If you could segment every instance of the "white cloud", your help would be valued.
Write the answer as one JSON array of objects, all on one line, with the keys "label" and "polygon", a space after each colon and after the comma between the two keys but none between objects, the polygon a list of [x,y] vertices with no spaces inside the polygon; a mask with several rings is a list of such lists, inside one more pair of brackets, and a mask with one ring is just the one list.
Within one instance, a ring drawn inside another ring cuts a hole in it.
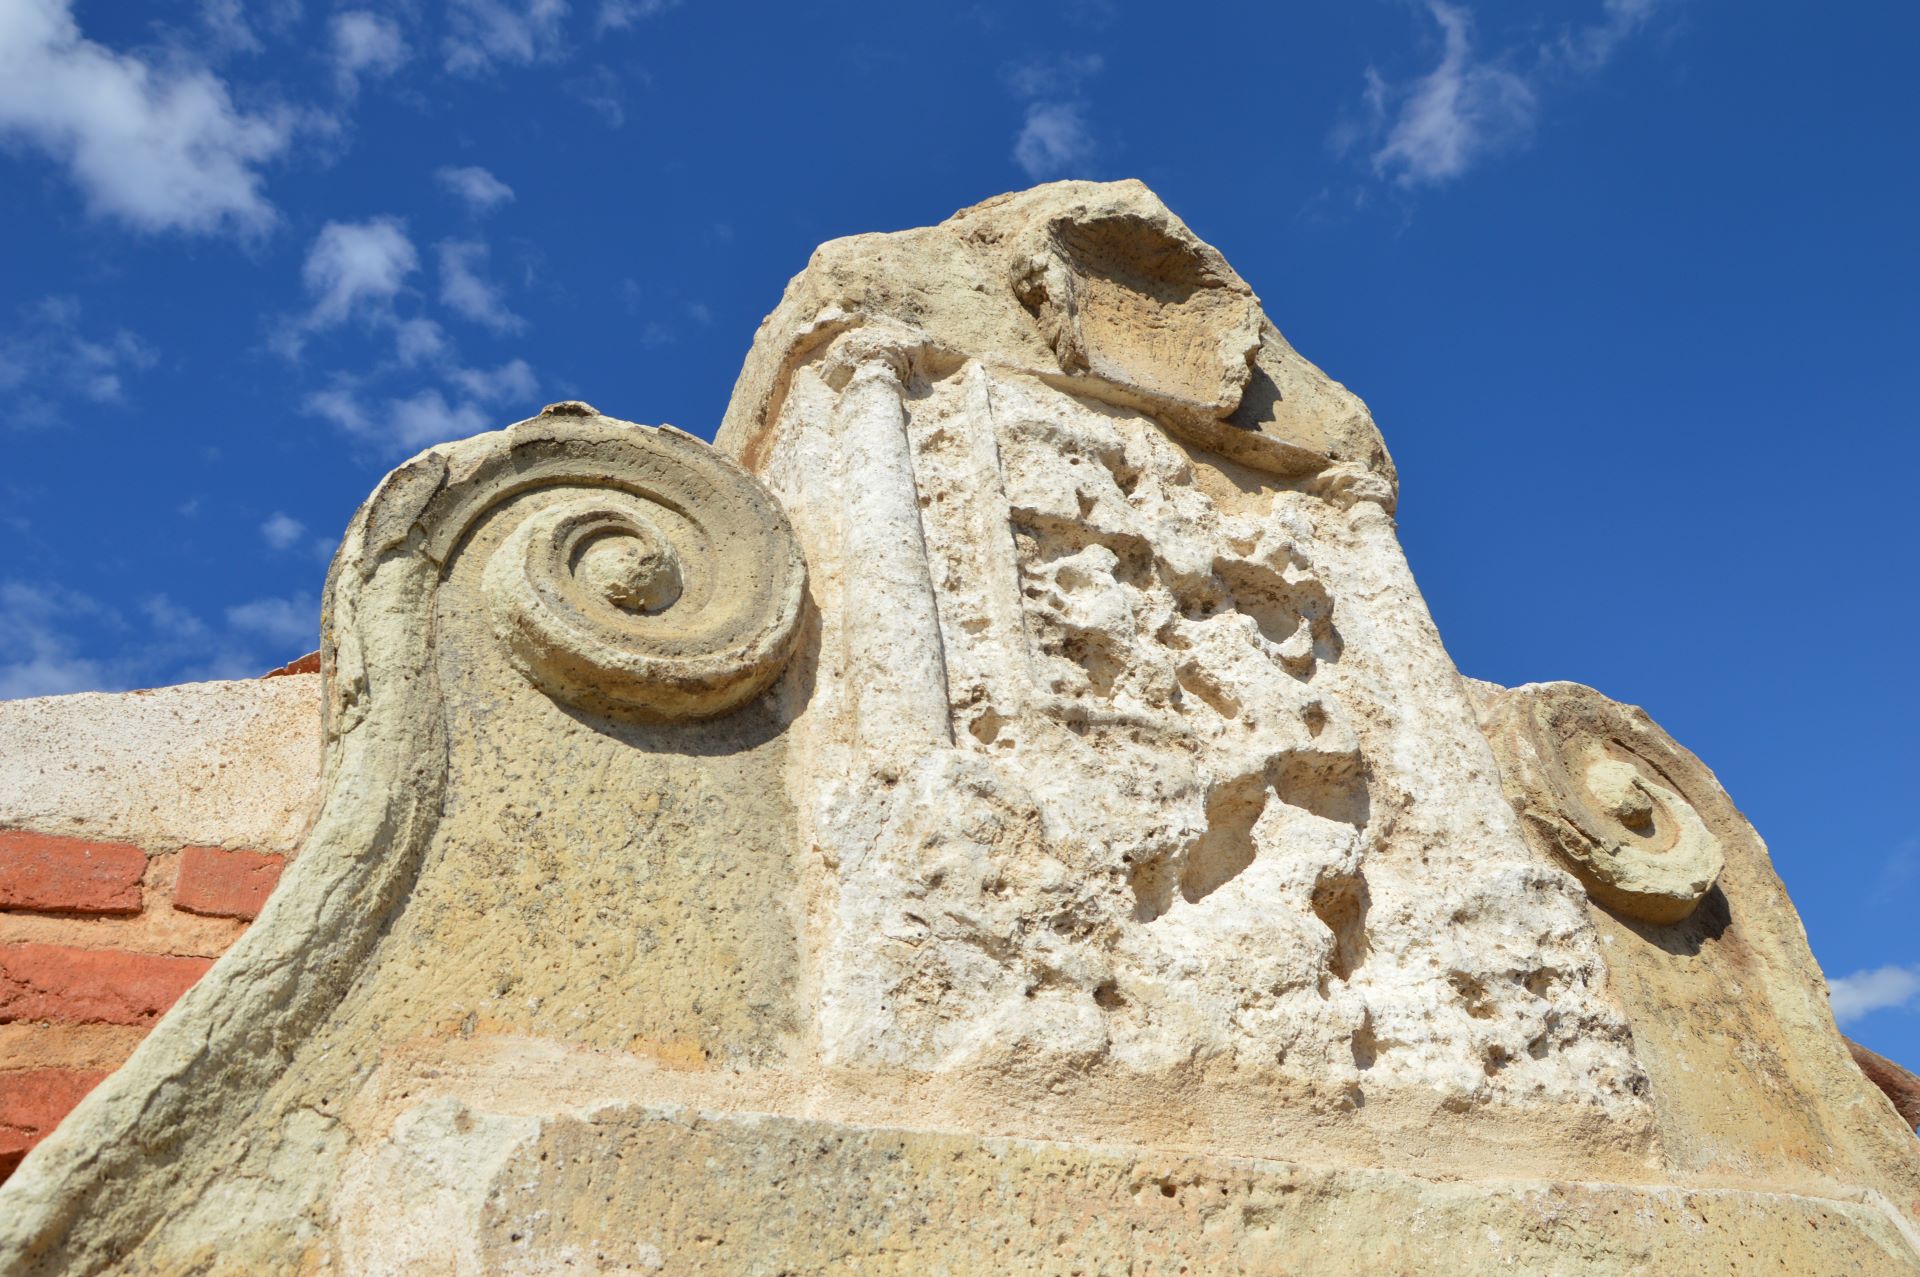
[{"label": "white cloud", "polygon": [[445,42],[446,68],[455,74],[480,74],[499,63],[526,64],[556,56],[560,52],[568,6],[565,0],[450,0],[448,11],[449,34]]},{"label": "white cloud", "polygon": [[213,232],[230,229],[249,235],[265,232],[276,213],[262,193],[259,166],[281,152],[291,139],[290,119],[249,114],[235,106],[224,82],[205,69],[181,66],[159,67],[83,37],[71,13],[71,0],[8,0],[0,5],[0,139],[36,148],[66,166],[93,211],[147,231]]},{"label": "white cloud", "polygon": [[531,367],[523,359],[515,359],[492,370],[462,368],[453,370],[448,375],[448,380],[469,398],[489,405],[529,400],[537,393],[538,383]]},{"label": "white cloud", "polygon": [[539,388],[536,375],[524,360],[514,359],[493,369],[451,368],[443,376],[453,395],[438,387],[427,387],[403,396],[389,396],[374,402],[362,393],[362,386],[354,379],[340,378],[333,386],[306,396],[303,410],[388,453],[413,451],[504,425],[503,410],[520,417],[532,405]]},{"label": "white cloud", "polygon": [[200,22],[205,31],[209,51],[218,55],[260,53],[266,45],[261,33],[271,37],[284,37],[299,21],[302,15],[302,0],[199,0]]},{"label": "white cloud", "polygon": [[1013,159],[1030,178],[1041,180],[1062,177],[1087,164],[1095,152],[1094,140],[1079,104],[1065,102],[1036,102],[1028,108],[1023,126],[1016,138],[1013,150]]},{"label": "white cloud", "polygon": [[[296,355],[299,343],[312,330],[353,321],[368,331],[392,335],[395,358],[354,373],[338,373],[303,399],[302,411],[385,453],[411,450],[494,427],[502,406],[526,407],[538,392],[538,381],[528,362],[518,358],[492,368],[463,366],[451,339],[437,320],[418,314],[403,316],[396,303],[403,295],[414,296],[406,281],[419,266],[418,255],[399,220],[387,216],[360,223],[329,223],[317,237],[305,267],[305,283],[313,300],[308,314],[292,321],[277,340]],[[524,322],[507,308],[496,286],[481,273],[488,251],[482,241],[449,239],[438,244],[441,301],[453,311],[503,333],[521,328]],[[273,528],[263,525],[262,534],[273,540]],[[284,538],[290,543],[299,538],[289,530]]]},{"label": "white cloud", "polygon": [[0,579],[0,699],[153,686],[207,678],[251,678],[313,647],[318,628],[318,604],[314,594],[259,599],[225,609],[225,626],[215,627],[162,594],[142,601],[135,621],[87,596],[56,585]]},{"label": "white cloud", "polygon": [[488,254],[487,244],[477,241],[445,240],[438,245],[441,276],[441,301],[460,315],[500,333],[515,332],[524,326],[524,321],[507,307],[497,288],[478,272]]},{"label": "white cloud", "polygon": [[262,537],[271,548],[284,551],[293,547],[304,537],[306,530],[304,523],[282,512],[275,512],[259,526]]},{"label": "white cloud", "polygon": [[258,52],[262,46],[260,41],[247,22],[241,0],[202,0],[200,7],[202,22],[215,47],[236,52]]},{"label": "white cloud", "polygon": [[391,75],[407,61],[411,52],[397,23],[382,15],[365,10],[349,10],[335,14],[330,25],[331,57],[336,86],[344,95],[356,92],[362,78],[378,78]]},{"label": "white cloud", "polygon": [[71,297],[48,297],[22,310],[22,325],[10,334],[0,335],[0,393],[10,394],[6,414],[15,424],[52,425],[75,399],[95,404],[125,403],[125,378],[128,373],[151,368],[158,360],[152,349],[135,334],[125,328],[86,331],[80,304]]},{"label": "white cloud", "polygon": [[1884,897],[1899,898],[1898,893],[1904,892],[1916,879],[1920,879],[1920,835],[1906,839],[1896,846],[1883,865],[1878,878],[1879,893]]},{"label": "white cloud", "polygon": [[341,323],[357,312],[385,313],[409,274],[418,269],[418,255],[398,218],[381,217],[358,223],[327,222],[315,240],[303,269],[303,280],[315,300],[307,321],[311,327],[324,327]]},{"label": "white cloud", "polygon": [[656,16],[677,6],[679,0],[602,0],[595,21],[596,31],[603,33],[608,30],[625,28],[639,21]]},{"label": "white cloud", "polygon": [[1104,63],[1097,53],[1026,62],[1009,68],[1003,73],[1008,87],[1015,97],[1029,100],[1021,129],[1017,133],[1012,151],[1014,162],[1034,181],[1066,176],[1089,165],[1098,148],[1080,97],[1083,84],[1101,70]]},{"label": "white cloud", "polygon": [[256,635],[282,649],[297,649],[296,654],[310,650],[317,645],[319,626],[319,608],[317,599],[310,595],[298,595],[285,598],[265,598],[226,608],[225,615],[229,626],[245,634]]},{"label": "white cloud", "polygon": [[97,617],[102,610],[89,598],[61,588],[15,581],[0,581],[0,699],[62,694],[101,687],[108,677],[100,662],[81,656],[68,629]]},{"label": "white cloud", "polygon": [[468,401],[450,403],[440,390],[431,388],[389,403],[391,435],[394,442],[408,449],[418,449],[482,432],[495,424],[478,404]]},{"label": "white cloud", "polygon": [[1443,33],[1442,61],[1433,70],[1403,88],[1393,88],[1370,72],[1368,92],[1370,106],[1378,117],[1392,110],[1394,117],[1383,142],[1371,156],[1375,173],[1406,186],[1437,183],[1459,176],[1485,154],[1526,139],[1534,124],[1537,96],[1521,76],[1501,66],[1474,58],[1471,45],[1470,16],[1465,9],[1434,0],[1428,8]]},{"label": "white cloud", "polygon": [[416,317],[396,322],[394,326],[395,354],[402,364],[410,366],[426,361],[438,359],[449,354],[450,344],[441,326],[433,320]]},{"label": "white cloud", "polygon": [[310,393],[303,402],[303,411],[328,421],[347,433],[363,437],[371,437],[375,432],[375,428],[353,387],[343,384]]},{"label": "white cloud", "polygon": [[1876,1011],[1909,1007],[1920,1002],[1920,967],[1885,966],[1861,971],[1829,981],[1832,1009],[1837,1020],[1845,1025]]},{"label": "white cloud", "polygon": [[514,200],[514,190],[482,166],[447,166],[437,170],[436,177],[440,184],[467,204],[470,210],[476,213],[487,213],[500,204]]},{"label": "white cloud", "polygon": [[1597,71],[1610,60],[1620,45],[1646,24],[1662,0],[1605,0],[1601,22],[1563,33],[1556,47],[1559,55],[1571,68],[1583,72]]},{"label": "white cloud", "polygon": [[1537,126],[1543,92],[1570,78],[1595,74],[1611,60],[1621,45],[1645,25],[1662,0],[1605,0],[1598,22],[1565,30],[1555,40],[1486,57],[1474,49],[1472,15],[1464,5],[1428,0],[1427,10],[1440,29],[1440,60],[1432,70],[1405,83],[1391,83],[1371,67],[1367,68],[1363,118],[1335,128],[1332,141],[1342,151],[1365,141],[1373,174],[1407,188],[1437,185],[1459,178],[1489,156],[1526,144]]},{"label": "white cloud", "polygon": [[617,129],[623,127],[626,117],[625,100],[625,82],[621,76],[605,65],[596,65],[588,69],[573,71],[566,79],[567,91],[601,116],[608,127]]},{"label": "white cloud", "polygon": [[1079,93],[1085,81],[1103,69],[1103,58],[1097,54],[1067,55],[1051,60],[1035,60],[1014,65],[1003,72],[1007,85],[1016,97],[1024,99],[1056,98],[1069,97]]}]

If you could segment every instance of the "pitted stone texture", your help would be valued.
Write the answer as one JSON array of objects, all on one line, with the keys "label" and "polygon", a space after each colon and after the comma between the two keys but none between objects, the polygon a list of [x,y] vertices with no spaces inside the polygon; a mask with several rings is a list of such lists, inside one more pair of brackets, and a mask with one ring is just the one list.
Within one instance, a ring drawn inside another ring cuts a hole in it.
[{"label": "pitted stone texture", "polygon": [[1688,916],[1712,887],[1724,864],[1723,846],[1702,815],[1708,804],[1724,805],[1724,797],[1710,774],[1649,722],[1643,712],[1618,705],[1588,688],[1554,683],[1498,700],[1490,725],[1509,795],[1532,843],[1571,869],[1604,905],[1644,922],[1668,925]]},{"label": "pitted stone texture", "polygon": [[1588,907],[1607,954],[1611,989],[1633,1026],[1637,1056],[1647,1072],[1664,1161],[1676,1174],[1714,1181],[1874,1184],[1910,1215],[1920,1215],[1920,1151],[1907,1125],[1856,1066],[1829,1010],[1826,987],[1765,845],[1708,768],[1641,711],[1576,683],[1556,682],[1506,689],[1476,681],[1471,687],[1511,801],[1523,813],[1542,864],[1560,856],[1563,821],[1594,819],[1589,811],[1571,817],[1548,806],[1563,792],[1540,786],[1544,750],[1565,758],[1632,759],[1633,775],[1660,804],[1654,822],[1686,820],[1724,856],[1724,868],[1696,906],[1678,921],[1654,923],[1597,892]]},{"label": "pitted stone texture", "polygon": [[[1064,184],[968,209],[940,227],[826,245],[762,330],[721,437],[746,456],[787,506],[812,568],[821,629],[810,706],[796,725],[789,785],[810,843],[809,904],[822,1057],[836,1067],[999,1071],[1012,1104],[1024,1072],[1161,1071],[1207,1064],[1287,1081],[1305,1107],[1347,1113],[1363,1129],[1417,1110],[1486,1112],[1485,1130],[1546,1122],[1598,1157],[1642,1157],[1649,1119],[1625,1024],[1603,993],[1604,970],[1577,882],[1532,857],[1497,786],[1492,758],[1393,538],[1387,465],[1341,425],[1365,414],[1295,355],[1268,368],[1325,430],[1234,426],[1262,369],[1244,285],[1139,185]],[[1027,306],[1007,306],[1006,279],[1019,281]],[[1036,317],[1051,345],[1033,348]]]},{"label": "pitted stone texture", "polygon": [[[328,745],[323,800],[314,828],[252,929],[176,1005],[121,1068],[81,1103],[0,1191],[0,1269],[12,1273],[298,1271],[330,1251],[329,1213],[353,1135],[344,1120],[383,1055],[470,1035],[530,1034],[592,1050],[632,1052],[683,1069],[740,1067],[783,1059],[800,1031],[792,839],[780,788],[781,713],[763,690],[792,644],[804,578],[782,515],[738,466],[686,435],[570,412],[425,452],[389,477],[359,511],[330,574],[324,625]],[[580,634],[587,653],[546,652],[533,670],[512,626],[498,633],[489,578],[502,555],[525,572],[524,526],[651,503],[686,575],[686,589],[649,616],[575,627],[571,554],[523,579],[555,645]],[[579,686],[580,669],[619,666],[619,687]]]},{"label": "pitted stone texture", "polygon": [[1390,508],[1395,471],[1365,404],[1293,350],[1263,313],[1245,281],[1137,180],[1111,183],[1061,182],[990,200],[963,211],[936,227],[834,240],[820,247],[762,326],[736,388],[717,442],[757,471],[798,367],[839,335],[878,323],[895,322],[917,332],[937,361],[974,360],[990,368],[1041,377],[1083,396],[1149,411],[1183,438],[1270,472],[1304,475],[1342,467],[1375,475]]},{"label": "pitted stone texture", "polygon": [[264,679],[201,683],[119,694],[90,693],[0,702],[0,826],[137,844],[153,852],[196,843],[282,852],[297,848],[312,818],[321,769],[320,677],[304,674]]},{"label": "pitted stone texture", "polygon": [[[1911,1271],[1920,1198],[1889,1107],[1847,1067],[1789,907],[1729,826],[1701,817],[1728,860],[1719,893],[1663,936],[1620,922],[1529,841],[1393,535],[1391,466],[1360,403],[1285,348],[1238,278],[1137,183],[1047,187],[968,210],[940,228],[829,244],[761,331],[728,414],[724,489],[755,474],[781,503],[734,503],[790,529],[810,573],[782,673],[742,660],[720,698],[679,718],[598,693],[620,660],[530,661],[517,614],[582,606],[604,621],[591,644],[698,601],[702,564],[732,564],[747,599],[791,579],[789,556],[705,554],[677,521],[702,522],[648,485],[694,442],[565,406],[502,432],[432,450],[390,474],[353,522],[328,585],[326,798],[316,825],[253,929],[0,1190],[0,1268],[39,1273],[916,1272]],[[1600,777],[1623,820],[1660,795]],[[1687,1085],[1689,1036],[1712,1044],[1710,1085]],[[717,520],[730,545],[768,544],[768,524]],[[498,564],[532,592],[502,609]]]},{"label": "pitted stone texture", "polygon": [[465,1277],[494,1273],[664,1273],[729,1277],[744,1273],[1033,1274],[1085,1277],[1234,1273],[1275,1277],[1384,1277],[1401,1274],[1634,1273],[1711,1277],[1730,1272],[1908,1274],[1911,1256],[1896,1226],[1877,1210],[1860,1204],[1725,1190],[1644,1189],[1584,1182],[1441,1183],[1384,1171],[1316,1169],[1276,1162],[841,1125],[801,1120],[608,1105],[586,1114],[545,1119],[494,1114],[442,1099],[408,1112],[353,1168],[341,1218],[347,1272],[377,1277],[434,1271]]}]

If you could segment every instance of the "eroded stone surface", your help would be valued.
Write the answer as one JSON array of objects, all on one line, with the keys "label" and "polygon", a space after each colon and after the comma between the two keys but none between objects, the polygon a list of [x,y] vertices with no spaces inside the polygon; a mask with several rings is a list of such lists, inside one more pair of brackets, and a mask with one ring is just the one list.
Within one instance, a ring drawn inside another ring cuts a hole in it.
[{"label": "eroded stone surface", "polygon": [[[1763,1177],[1874,1183],[1903,1203],[1920,1202],[1920,1165],[1913,1142],[1854,1062],[1833,1023],[1823,980],[1764,844],[1707,767],[1658,727],[1641,709],[1612,701],[1588,687],[1561,682],[1504,689],[1480,682],[1471,685],[1508,792],[1544,863],[1559,859],[1572,825],[1596,821],[1592,788],[1554,787],[1554,759],[1631,760],[1613,794],[1651,793],[1648,825],[1712,845],[1720,862],[1709,888],[1679,918],[1676,896],[1664,897],[1668,921],[1646,918],[1645,902],[1602,882],[1589,907],[1608,962],[1610,988],[1633,1027],[1637,1059],[1645,1067],[1665,1159],[1675,1170],[1716,1183]],[[1692,871],[1665,879],[1684,886]]]},{"label": "eroded stone surface", "polygon": [[1689,783],[1696,792],[1714,783],[1697,764],[1687,768],[1676,745],[1634,712],[1576,685],[1560,685],[1488,701],[1494,710],[1489,722],[1511,799],[1534,845],[1556,858],[1582,879],[1597,900],[1630,917],[1654,924],[1676,923],[1690,915],[1716,882],[1725,860],[1721,839],[1708,827],[1693,797],[1675,788]]},{"label": "eroded stone surface", "polygon": [[[343,1225],[357,1272],[398,1275],[431,1265],[455,1274],[567,1272],[713,1274],[796,1272],[1118,1274],[1232,1273],[1336,1277],[1357,1273],[1655,1272],[1719,1277],[1736,1254],[1752,1272],[1907,1274],[1911,1252],[1884,1214],[1854,1203],[1711,1189],[1642,1191],[1592,1182],[1442,1184],[1384,1171],[1320,1169],[1253,1160],[859,1127],[768,1116],[741,1117],[619,1106],[547,1120],[482,1113],[442,1099],[408,1112],[353,1185]],[[673,1168],[692,1166],[704,1172],[694,1184]]]},{"label": "eroded stone surface", "polygon": [[[1151,1071],[1208,1064],[1291,1080],[1303,1103],[1335,1106],[1363,1129],[1399,1107],[1485,1109],[1489,1129],[1511,1120],[1571,1122],[1570,1138],[1632,1157],[1648,1126],[1625,1024],[1602,994],[1603,970],[1576,883],[1532,857],[1497,786],[1492,759],[1394,541],[1384,478],[1272,423],[1226,457],[1164,395],[1116,393],[1111,382],[1171,384],[1206,350],[1211,368],[1249,370],[1244,287],[1228,274],[1169,323],[1213,328],[1075,373],[1016,345],[1025,312],[974,289],[1031,291],[1026,243],[1083,221],[1107,256],[1048,257],[1047,297],[1098,295],[1117,313],[1147,313],[1226,270],[1140,188],[1065,185],[970,210],[936,229],[827,245],[775,314],[812,343],[763,332],[722,437],[755,456],[806,546],[822,620],[813,700],[795,727],[790,789],[818,859],[810,888],[824,1058],[850,1068]],[[772,420],[752,422],[761,349],[788,351]],[[859,310],[844,301],[850,271],[863,281],[917,281],[910,304],[874,284]],[[831,279],[837,299],[810,318],[797,310]],[[1224,389],[1208,402],[1215,432],[1236,409]],[[1305,386],[1332,384],[1297,367],[1276,369]]]},{"label": "eroded stone surface", "polygon": [[[1749,829],[1688,769],[1635,735],[1559,752],[1579,789],[1528,782],[1513,745],[1538,693],[1469,686],[1448,661],[1393,534],[1393,469],[1364,405],[1288,348],[1243,281],[1139,184],[1064,184],[987,202],[935,227],[824,245],[758,334],[720,435],[721,451],[566,403],[505,431],[432,450],[391,474],[354,521],[330,579],[326,614],[327,772],[321,816],[255,927],[0,1190],[0,1263],[19,1273],[1072,1272],[1910,1272],[1920,1200],[1912,1140],[1844,1056],[1794,916]],[[1540,841],[1536,814],[1576,802],[1648,841],[1613,877]],[[1671,923],[1617,917],[1591,884],[1693,903]]]},{"label": "eroded stone surface", "polygon": [[274,851],[296,850],[312,817],[321,765],[320,679],[312,673],[264,679],[192,684],[121,694],[83,694],[0,702],[0,826],[136,843],[153,850],[208,844]]}]

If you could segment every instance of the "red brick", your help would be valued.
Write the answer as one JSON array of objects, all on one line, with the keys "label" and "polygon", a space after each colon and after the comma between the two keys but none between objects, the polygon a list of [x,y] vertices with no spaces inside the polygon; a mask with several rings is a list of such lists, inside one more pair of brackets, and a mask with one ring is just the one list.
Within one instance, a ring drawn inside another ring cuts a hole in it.
[{"label": "red brick", "polygon": [[98,914],[132,914],[141,910],[141,879],[147,864],[146,854],[136,847],[20,831],[0,831],[0,909],[66,911]]},{"label": "red brick", "polygon": [[280,855],[247,851],[231,851],[202,847],[186,847],[181,852],[175,896],[175,907],[194,913],[251,920],[258,914],[278,880],[284,862]]},{"label": "red brick", "polygon": [[267,678],[297,674],[318,673],[321,668],[321,653],[317,650],[265,673],[260,677]]},{"label": "red brick", "polygon": [[27,1151],[43,1139],[74,1106],[107,1075],[103,1072],[46,1068],[0,1073],[0,1182],[10,1175]]},{"label": "red brick", "polygon": [[1890,1100],[1903,1121],[1913,1127],[1920,1127],[1920,1077],[1858,1043],[1842,1037],[1855,1061],[1866,1075]]},{"label": "red brick", "polygon": [[40,1020],[64,1023],[97,1023],[149,1026],[162,1015],[211,964],[213,959],[92,950],[45,944],[19,943],[0,946],[0,1023]]}]

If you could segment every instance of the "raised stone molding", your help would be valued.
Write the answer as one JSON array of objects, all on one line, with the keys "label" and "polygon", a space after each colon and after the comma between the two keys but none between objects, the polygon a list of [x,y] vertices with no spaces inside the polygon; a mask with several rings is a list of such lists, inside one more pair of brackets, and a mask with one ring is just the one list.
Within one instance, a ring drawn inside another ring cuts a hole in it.
[{"label": "raised stone molding", "polygon": [[1641,713],[1574,683],[1534,685],[1502,700],[1487,727],[1502,761],[1507,792],[1532,842],[1578,875],[1597,900],[1631,917],[1654,924],[1676,923],[1690,915],[1721,874],[1725,853],[1703,814],[1712,811],[1723,824],[1731,807],[1711,774]]},{"label": "raised stone molding", "polygon": [[[753,478],[702,442],[674,430],[630,425],[569,403],[502,431],[431,449],[391,473],[356,514],[329,574],[323,626],[327,719],[322,805],[303,848],[254,926],[174,1007],[124,1065],[81,1103],[8,1184],[0,1222],[0,1268],[10,1273],[102,1271],[234,1187],[239,1148],[272,1146],[275,1158],[313,1159],[305,1192],[326,1192],[325,1150],[337,1142],[340,1073],[302,1071],[317,1041],[331,1039],[331,1063],[351,1078],[377,1058],[394,1016],[357,1010],[349,991],[365,985],[409,930],[402,916],[433,898],[422,879],[483,836],[452,811],[463,775],[494,791],[514,788],[512,752],[462,760],[469,733],[448,728],[463,707],[487,717],[543,717],[533,734],[552,739],[555,710],[605,714],[584,749],[624,731],[630,745],[736,709],[767,689],[793,649],[804,599],[805,571],[783,513]],[[298,1229],[283,1202],[278,1232],[262,1218],[254,1261],[229,1257],[243,1272],[277,1269]],[[511,687],[521,674],[558,703],[545,713]],[[522,783],[517,797],[565,793],[559,780]],[[447,948],[420,936],[419,962],[445,961]],[[723,726],[688,739],[690,748],[714,748]]]},{"label": "raised stone molding", "polygon": [[1910,1131],[1847,1055],[1797,919],[1759,840],[1706,770],[1640,713],[1570,684],[1504,689],[1464,680],[1447,654],[1396,537],[1394,468],[1364,403],[1288,347],[1246,283],[1139,183],[1061,183],[985,202],[933,227],[824,244],[764,322],[713,448],[566,404],[501,432],[431,450],[392,473],[353,521],[330,579],[324,628],[328,738],[321,814],[254,927],[0,1191],[0,1270],[30,1274],[730,1272],[1338,1273],[1915,1271],[1920,1165]]}]

